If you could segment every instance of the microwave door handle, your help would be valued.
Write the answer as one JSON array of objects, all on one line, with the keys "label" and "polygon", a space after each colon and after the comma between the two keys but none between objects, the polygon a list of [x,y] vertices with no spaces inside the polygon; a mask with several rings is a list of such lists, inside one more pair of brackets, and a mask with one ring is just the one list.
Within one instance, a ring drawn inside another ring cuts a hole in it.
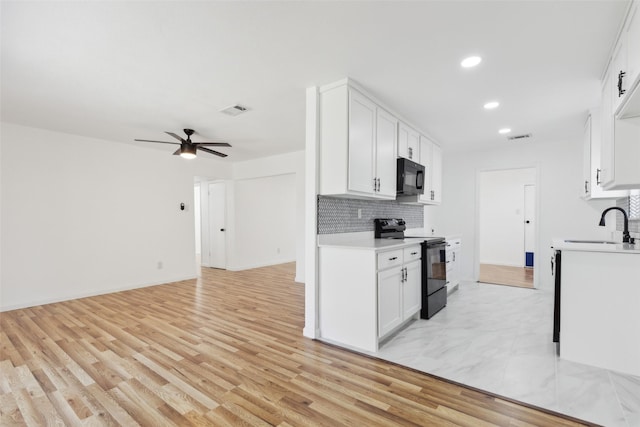
[{"label": "microwave door handle", "polygon": [[416,176],[416,188],[419,189],[423,189],[424,185],[424,171],[420,170],[418,170]]}]

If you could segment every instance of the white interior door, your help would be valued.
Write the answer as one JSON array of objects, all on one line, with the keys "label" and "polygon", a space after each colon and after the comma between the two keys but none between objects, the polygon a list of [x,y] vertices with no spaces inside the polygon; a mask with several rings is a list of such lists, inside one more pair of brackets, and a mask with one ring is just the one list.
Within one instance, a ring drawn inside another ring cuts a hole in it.
[{"label": "white interior door", "polygon": [[524,185],[524,231],[525,267],[534,267],[534,254],[536,229],[535,212],[535,204],[536,200],[535,195],[535,185]]},{"label": "white interior door", "polygon": [[194,186],[194,208],[195,234],[195,248],[196,256],[199,257],[201,256],[202,247],[201,236],[201,214],[200,197],[201,191],[200,184],[196,183]]},{"label": "white interior door", "polygon": [[208,191],[209,195],[208,202],[209,200],[209,267],[226,269],[226,187],[225,183],[209,183]]}]

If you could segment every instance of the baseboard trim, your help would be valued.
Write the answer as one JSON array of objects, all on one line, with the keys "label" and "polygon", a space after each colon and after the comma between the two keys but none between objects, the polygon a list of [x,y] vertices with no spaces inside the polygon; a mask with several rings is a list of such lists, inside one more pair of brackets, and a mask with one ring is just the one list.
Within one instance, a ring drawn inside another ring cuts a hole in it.
[{"label": "baseboard trim", "polygon": [[9,311],[56,303],[90,297],[126,291],[136,289],[167,284],[187,280],[192,280],[198,277],[195,275],[167,279],[162,281],[125,286],[113,289],[104,290],[75,294],[74,295],[61,298],[51,298],[6,306],[0,306],[0,312],[4,312]]},{"label": "baseboard trim", "polygon": [[252,269],[257,268],[265,267],[282,264],[293,262],[297,261],[295,258],[288,260],[276,260],[268,262],[259,263],[243,265],[228,265],[226,269],[230,271],[240,271]]}]

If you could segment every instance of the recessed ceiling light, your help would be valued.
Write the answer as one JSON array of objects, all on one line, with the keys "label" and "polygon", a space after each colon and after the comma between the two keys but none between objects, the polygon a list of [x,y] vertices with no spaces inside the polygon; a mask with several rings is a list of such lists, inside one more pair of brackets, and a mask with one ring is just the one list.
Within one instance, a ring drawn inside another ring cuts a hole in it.
[{"label": "recessed ceiling light", "polygon": [[487,109],[494,109],[498,107],[500,105],[499,102],[495,101],[492,101],[485,104],[484,103],[484,108]]},{"label": "recessed ceiling light", "polygon": [[471,56],[466,58],[461,62],[461,66],[465,68],[469,68],[477,66],[482,60],[482,58],[478,56]]},{"label": "recessed ceiling light", "polygon": [[498,131],[500,135],[501,134],[506,134],[511,132],[511,129],[509,128],[503,128]]}]

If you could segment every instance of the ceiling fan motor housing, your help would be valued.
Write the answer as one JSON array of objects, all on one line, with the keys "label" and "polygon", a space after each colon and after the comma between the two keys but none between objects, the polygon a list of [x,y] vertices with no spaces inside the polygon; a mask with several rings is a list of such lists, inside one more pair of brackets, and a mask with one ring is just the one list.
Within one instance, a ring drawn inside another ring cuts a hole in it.
[{"label": "ceiling fan motor housing", "polygon": [[193,154],[195,157],[196,151],[196,146],[192,143],[190,141],[181,143],[181,147],[180,152],[182,154]]}]

